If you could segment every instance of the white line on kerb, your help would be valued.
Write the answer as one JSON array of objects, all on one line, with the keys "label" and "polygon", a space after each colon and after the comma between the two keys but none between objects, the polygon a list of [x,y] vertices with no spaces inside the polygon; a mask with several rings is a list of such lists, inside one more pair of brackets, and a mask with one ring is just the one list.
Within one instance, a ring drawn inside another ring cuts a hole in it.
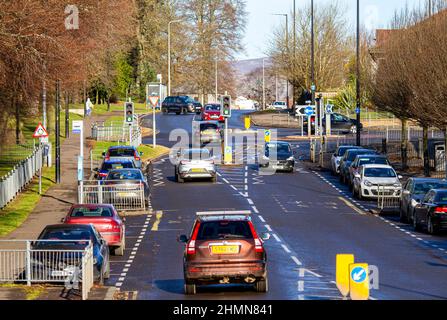
[{"label": "white line on kerb", "polygon": [[266,222],[264,218],[260,215],[258,216],[262,223],[263,221],[265,223]]}]

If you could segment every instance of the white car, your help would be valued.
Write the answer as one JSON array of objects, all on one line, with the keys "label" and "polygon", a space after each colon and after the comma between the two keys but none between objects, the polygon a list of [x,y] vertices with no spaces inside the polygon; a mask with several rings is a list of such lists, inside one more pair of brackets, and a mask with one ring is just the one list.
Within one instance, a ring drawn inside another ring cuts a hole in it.
[{"label": "white car", "polygon": [[397,175],[394,169],[390,165],[368,164],[359,168],[358,173],[355,174],[353,182],[353,195],[360,199],[367,198],[378,198],[380,188],[381,195],[383,193],[386,197],[393,198],[401,198],[402,186],[400,180],[402,177]]},{"label": "white car", "polygon": [[281,110],[287,110],[287,106],[286,102],[282,101],[275,101],[272,105],[272,109],[280,111]]},{"label": "white car", "polygon": [[187,179],[198,179],[209,178],[213,182],[217,182],[217,176],[215,162],[208,149],[202,148],[204,149],[185,149],[178,152],[177,157],[175,168],[175,177],[177,182],[182,183]]},{"label": "white car", "polygon": [[361,147],[356,146],[342,145],[344,146],[339,146],[331,158],[331,168],[333,173],[335,174],[339,174],[340,172],[340,163],[346,151],[350,149],[361,149]]}]

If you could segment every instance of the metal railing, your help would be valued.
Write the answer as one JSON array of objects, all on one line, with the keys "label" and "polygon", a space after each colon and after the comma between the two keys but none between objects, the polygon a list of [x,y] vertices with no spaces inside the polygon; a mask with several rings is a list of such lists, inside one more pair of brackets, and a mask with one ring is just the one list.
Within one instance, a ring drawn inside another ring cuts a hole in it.
[{"label": "metal railing", "polygon": [[86,181],[80,181],[78,187],[78,202],[81,204],[112,204],[119,211],[132,211],[145,210],[146,206],[146,201],[144,184],[139,181],[134,181],[128,180],[125,182],[114,182],[114,184],[107,184],[103,181],[99,181],[88,180]]},{"label": "metal railing", "polygon": [[125,124],[117,125],[109,124],[111,125],[102,125],[96,123],[92,125],[91,131],[91,135],[92,139],[99,141],[106,141],[129,142],[129,134],[131,129],[133,137],[137,133],[141,134],[141,130],[138,125],[134,125],[130,126]]},{"label": "metal railing", "polygon": [[18,195],[28,183],[30,183],[33,178],[43,166],[43,151],[44,147],[39,146],[34,149],[32,154],[27,158],[18,164],[6,175],[0,178],[0,209],[3,208]]},{"label": "metal railing", "polygon": [[[69,289],[79,289],[79,284],[81,284],[82,292],[82,299],[86,300],[94,282],[93,261],[94,260],[92,243],[88,240],[0,240],[0,282],[16,283],[17,282],[26,282],[29,287],[33,283],[63,283]],[[51,249],[52,245],[77,245],[75,244],[85,244],[85,248],[81,250],[71,250]]]},{"label": "metal railing", "polygon": [[380,212],[387,212],[392,213],[399,212],[400,208],[400,204],[401,194],[396,195],[396,188],[383,185],[379,185],[377,188],[377,207]]}]

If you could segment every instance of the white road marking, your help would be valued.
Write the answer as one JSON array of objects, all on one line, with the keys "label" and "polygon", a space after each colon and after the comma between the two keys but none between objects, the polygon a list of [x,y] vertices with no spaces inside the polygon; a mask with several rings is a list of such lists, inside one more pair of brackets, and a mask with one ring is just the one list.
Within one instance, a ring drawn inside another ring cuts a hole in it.
[{"label": "white road marking", "polygon": [[291,253],[290,249],[285,245],[283,244],[281,245],[284,250],[288,253]]},{"label": "white road marking", "polygon": [[302,266],[302,264],[300,260],[295,256],[291,256],[291,258],[298,266]]},{"label": "white road marking", "polygon": [[229,181],[227,179],[223,178],[222,180],[226,183],[229,184]]},{"label": "white road marking", "polygon": [[247,200],[250,205],[254,205],[254,203],[249,197]]},{"label": "white road marking", "polygon": [[237,191],[237,188],[232,185],[230,185],[230,187]]},{"label": "white road marking", "polygon": [[298,282],[298,290],[299,292],[303,292],[304,290],[304,281],[300,280]]},{"label": "white road marking", "polygon": [[265,225],[265,228],[270,232],[272,232],[272,230],[270,226],[269,225]]},{"label": "white road marking", "polygon": [[280,238],[274,233],[272,234],[275,239],[277,242],[281,242]]},{"label": "white road marking", "polygon": [[257,214],[259,214],[259,212],[256,206],[252,206],[253,211]]},{"label": "white road marking", "polygon": [[260,215],[258,217],[261,221],[265,223],[266,222],[264,218]]}]

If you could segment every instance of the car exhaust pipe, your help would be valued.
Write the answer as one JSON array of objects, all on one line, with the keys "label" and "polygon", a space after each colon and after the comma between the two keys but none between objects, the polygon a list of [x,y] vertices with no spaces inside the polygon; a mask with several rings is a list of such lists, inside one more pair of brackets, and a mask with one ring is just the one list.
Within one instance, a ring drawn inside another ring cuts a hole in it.
[{"label": "car exhaust pipe", "polygon": [[218,282],[221,284],[228,284],[230,283],[230,279],[227,277],[225,277]]},{"label": "car exhaust pipe", "polygon": [[244,280],[246,283],[251,284],[255,282],[256,280],[256,278],[255,277],[250,275],[251,276],[247,276]]}]

